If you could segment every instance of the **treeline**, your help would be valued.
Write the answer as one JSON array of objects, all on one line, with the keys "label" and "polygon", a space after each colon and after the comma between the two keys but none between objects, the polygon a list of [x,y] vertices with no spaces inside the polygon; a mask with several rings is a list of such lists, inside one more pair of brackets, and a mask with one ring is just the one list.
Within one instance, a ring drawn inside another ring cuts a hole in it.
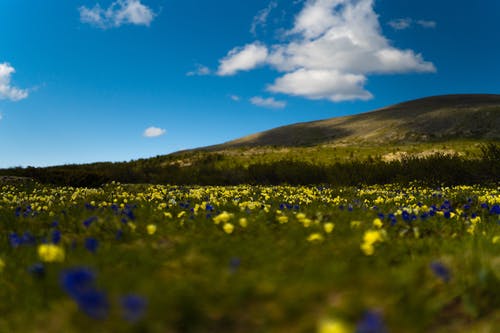
[{"label": "treeline", "polygon": [[482,147],[482,156],[478,159],[467,159],[457,156],[438,154],[426,157],[409,157],[388,162],[383,161],[379,158],[370,158],[361,161],[357,160],[324,165],[295,160],[283,160],[272,162],[257,162],[248,166],[219,163],[231,157],[215,153],[208,154],[187,165],[180,165],[176,163],[166,163],[163,157],[120,163],[99,163],[83,165],[69,165],[43,168],[27,167],[0,170],[0,175],[8,176],[29,177],[42,183],[83,187],[95,187],[114,180],[124,183],[187,184],[210,185],[263,184],[269,185],[280,184],[289,184],[293,185],[308,184],[354,185],[365,184],[406,183],[414,181],[427,182],[432,184],[441,183],[446,185],[461,184],[496,183],[500,182],[500,144],[489,144]]}]

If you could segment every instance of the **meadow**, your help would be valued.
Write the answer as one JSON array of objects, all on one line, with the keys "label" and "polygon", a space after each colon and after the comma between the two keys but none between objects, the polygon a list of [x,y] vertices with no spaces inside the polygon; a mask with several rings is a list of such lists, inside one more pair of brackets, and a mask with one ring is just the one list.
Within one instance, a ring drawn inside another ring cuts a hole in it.
[{"label": "meadow", "polygon": [[126,185],[114,182],[95,188],[60,187],[35,183],[7,181],[1,185],[0,200],[0,332],[317,332],[322,333],[377,332],[494,332],[500,325],[500,188],[494,185],[436,187],[414,183],[404,185],[390,184],[359,187],[345,186],[206,186]]}]

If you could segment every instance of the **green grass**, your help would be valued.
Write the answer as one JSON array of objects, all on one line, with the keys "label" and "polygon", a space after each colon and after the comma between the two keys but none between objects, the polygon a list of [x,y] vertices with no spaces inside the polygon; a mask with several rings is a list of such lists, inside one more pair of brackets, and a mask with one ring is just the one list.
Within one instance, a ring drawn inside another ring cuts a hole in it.
[{"label": "green grass", "polygon": [[[491,206],[500,203],[499,188],[459,187],[438,190],[414,186],[403,188],[393,185],[364,188],[268,187],[259,186],[217,187],[127,186],[111,184],[97,189],[82,189],[40,186],[4,185],[0,197],[0,228],[3,240],[0,244],[0,257],[5,265],[0,275],[0,332],[197,332],[315,332],[324,321],[342,323],[354,329],[367,311],[376,312],[390,332],[492,332],[499,325],[500,275],[499,240],[494,244],[494,236],[500,236],[499,215],[490,213]],[[71,267],[88,267],[96,273],[95,289],[105,293],[110,305],[105,319],[91,319],[62,288],[60,282],[61,272]],[[42,239],[51,239],[53,221],[57,221],[62,237],[59,247],[65,250],[65,261],[44,263],[45,277],[38,277],[28,271],[29,267],[41,261],[36,250]],[[122,319],[120,297],[135,293],[148,301],[145,313],[135,324]],[[375,243],[375,253],[369,257],[359,248],[368,229],[387,234],[383,241]],[[418,215],[428,212],[433,204],[439,212],[435,216],[406,223],[400,214],[392,226],[386,215],[407,210]],[[8,236],[15,233],[21,237],[26,231],[36,238],[36,244],[12,247]],[[224,232],[223,223],[215,224],[213,218],[222,210],[233,214],[228,222],[235,226],[231,235]],[[432,262],[440,262],[452,274],[448,283],[434,273],[430,267]],[[88,236],[100,241],[96,253],[89,252],[83,244]],[[456,216],[447,219],[439,208],[448,199]],[[379,213],[385,214],[381,230],[372,223]],[[134,221],[122,213],[127,205],[133,205]],[[312,234],[320,234],[324,241],[312,243],[306,239]],[[326,233],[323,226],[327,223],[335,223],[333,233]],[[82,223],[91,216],[99,218],[87,228]],[[157,225],[154,235],[147,234],[147,225]],[[245,229],[238,222],[243,216],[249,221]],[[288,223],[278,223],[278,216],[288,216]],[[471,201],[469,210],[461,212],[469,197]],[[122,239],[116,239],[116,230],[123,230]],[[213,212],[205,210],[207,202],[213,207]],[[472,212],[482,220],[470,220]],[[418,202],[427,206],[416,211]],[[291,209],[279,206],[284,203],[292,205]],[[90,209],[84,205],[91,202],[94,207]],[[486,201],[489,209],[480,207]],[[114,201],[116,209],[109,207]]]}]

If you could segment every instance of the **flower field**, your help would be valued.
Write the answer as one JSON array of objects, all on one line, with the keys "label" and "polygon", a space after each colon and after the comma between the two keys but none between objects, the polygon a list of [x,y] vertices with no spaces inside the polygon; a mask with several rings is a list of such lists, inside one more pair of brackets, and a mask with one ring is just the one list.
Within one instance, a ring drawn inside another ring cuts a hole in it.
[{"label": "flower field", "polygon": [[235,186],[231,187],[136,185],[111,183],[95,189],[23,184],[1,184],[0,201],[0,332],[318,332],[322,333],[367,332],[495,332],[500,323],[500,188],[476,186],[429,188],[417,185],[405,186],[389,185],[358,188],[348,187]]}]

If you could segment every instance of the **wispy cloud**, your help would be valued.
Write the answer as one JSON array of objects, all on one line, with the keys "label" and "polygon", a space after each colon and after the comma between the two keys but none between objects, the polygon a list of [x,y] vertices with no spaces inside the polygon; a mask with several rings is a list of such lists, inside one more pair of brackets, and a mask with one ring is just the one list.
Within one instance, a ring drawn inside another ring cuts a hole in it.
[{"label": "wispy cloud", "polygon": [[437,22],[430,20],[418,20],[417,23],[418,24],[423,27],[426,28],[436,28],[437,24]]},{"label": "wispy cloud", "polygon": [[147,6],[141,3],[141,0],[117,0],[110,5],[107,9],[103,9],[98,3],[92,8],[81,6],[79,9],[81,22],[90,24],[97,27],[104,29],[115,27],[119,27],[124,24],[128,24],[149,26],[153,20],[156,14]]},{"label": "wispy cloud", "polygon": [[148,128],[144,131],[143,136],[149,138],[153,138],[165,135],[167,130],[153,126]]},{"label": "wispy cloud", "polygon": [[436,28],[437,24],[435,21],[429,20],[415,20],[411,18],[400,18],[389,21],[387,24],[396,30],[405,30],[411,27],[415,24],[420,26],[424,28]]},{"label": "wispy cloud", "polygon": [[264,27],[267,25],[267,21],[270,13],[277,7],[277,2],[278,1],[274,0],[269,3],[267,7],[259,11],[255,17],[254,16],[253,21],[251,25],[250,32],[255,36],[257,33],[257,28],[260,27]]},{"label": "wispy cloud", "polygon": [[254,105],[261,107],[276,109],[281,109],[285,108],[287,103],[284,101],[280,101],[276,100],[272,97],[268,98],[263,98],[259,96],[255,96],[250,99],[250,102]]},{"label": "wispy cloud", "polygon": [[0,64],[0,99],[7,99],[13,101],[18,101],[27,98],[29,94],[27,89],[22,89],[15,87],[11,85],[11,76],[15,73],[15,69],[9,63],[5,62]]},{"label": "wispy cloud", "polygon": [[241,100],[240,96],[236,95],[229,95],[229,98],[234,101],[237,102],[239,102]]},{"label": "wispy cloud", "polygon": [[413,20],[410,18],[398,18],[400,19],[395,19],[388,22],[388,25],[392,27],[393,29],[398,30],[404,30],[409,28],[412,24]]},{"label": "wispy cloud", "polygon": [[185,75],[189,76],[204,76],[212,74],[210,68],[200,64],[196,64],[196,68],[192,71],[190,71]]},{"label": "wispy cloud", "polygon": [[422,55],[410,49],[398,49],[383,35],[377,14],[374,9],[374,0],[307,0],[296,17],[292,28],[286,32],[286,41],[271,46],[258,41],[242,46],[233,48],[220,62],[217,74],[221,76],[234,75],[241,71],[247,71],[266,65],[284,74],[267,87],[267,91],[305,97],[311,99],[327,99],[335,102],[349,100],[366,100],[373,97],[371,93],[365,89],[368,74],[389,74],[419,72],[435,72],[436,68],[431,62],[425,61]]}]

